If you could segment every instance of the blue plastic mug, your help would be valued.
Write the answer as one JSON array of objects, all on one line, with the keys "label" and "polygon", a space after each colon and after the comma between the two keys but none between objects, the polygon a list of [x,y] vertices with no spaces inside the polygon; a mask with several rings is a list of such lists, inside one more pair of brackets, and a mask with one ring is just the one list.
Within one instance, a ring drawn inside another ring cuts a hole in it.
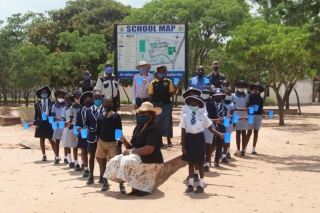
[{"label": "blue plastic mug", "polygon": [[43,113],[42,116],[42,120],[45,120],[43,121],[47,120],[47,114]]},{"label": "blue plastic mug", "polygon": [[178,85],[179,81],[179,79],[177,78],[175,78],[174,77],[173,82],[175,86]]},{"label": "blue plastic mug", "polygon": [[229,133],[224,133],[224,142],[226,143],[230,143],[231,141],[231,132],[227,132]]},{"label": "blue plastic mug", "polygon": [[274,113],[273,110],[269,110],[268,113],[268,117],[271,118],[272,118]]},{"label": "blue plastic mug", "polygon": [[24,122],[24,124],[23,125],[25,130],[27,130],[29,127],[29,123],[28,122]]},{"label": "blue plastic mug", "polygon": [[142,77],[138,77],[137,80],[138,84],[143,84],[143,78]]},{"label": "blue plastic mug", "polygon": [[60,129],[64,129],[65,127],[65,121],[61,120],[60,122],[59,120],[59,127]]},{"label": "blue plastic mug", "polygon": [[122,130],[120,129],[116,129],[115,132],[115,138],[116,140],[120,140],[122,136]]},{"label": "blue plastic mug", "polygon": [[54,122],[54,116],[49,116],[49,123],[50,123]]},{"label": "blue plastic mug", "polygon": [[207,78],[204,78],[204,84],[209,84],[210,82],[211,81]]},{"label": "blue plastic mug", "polygon": [[75,135],[78,135],[79,132],[78,131],[79,126],[73,126],[73,131]]},{"label": "blue plastic mug", "polygon": [[226,128],[227,127],[230,125],[230,118],[223,118],[223,124]]},{"label": "blue plastic mug", "polygon": [[251,124],[253,123],[254,119],[253,115],[249,115],[248,118],[248,123]]},{"label": "blue plastic mug", "polygon": [[52,122],[52,126],[53,130],[56,130],[58,127],[58,123],[56,122]]},{"label": "blue plastic mug", "polygon": [[238,123],[239,119],[239,115],[238,114],[234,114],[233,116],[232,114],[232,123]]},{"label": "blue plastic mug", "polygon": [[88,137],[88,130],[86,128],[82,128],[84,129],[81,129],[81,136],[84,140],[85,139]]},{"label": "blue plastic mug", "polygon": [[255,104],[257,105],[254,105],[254,111],[257,112],[259,108],[259,105]]},{"label": "blue plastic mug", "polygon": [[249,114],[253,114],[254,112],[254,107],[250,107],[248,108]]}]

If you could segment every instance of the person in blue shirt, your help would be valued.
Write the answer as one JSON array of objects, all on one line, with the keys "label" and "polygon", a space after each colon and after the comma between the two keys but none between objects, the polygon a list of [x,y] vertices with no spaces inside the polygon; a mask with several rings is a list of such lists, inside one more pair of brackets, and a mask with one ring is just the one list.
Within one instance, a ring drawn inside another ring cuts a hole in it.
[{"label": "person in blue shirt", "polygon": [[203,86],[208,86],[209,84],[209,80],[207,83],[206,80],[204,77],[204,75],[205,71],[203,66],[201,64],[199,67],[198,65],[197,72],[196,71],[197,75],[197,76],[191,78],[188,83],[188,88],[186,89],[192,88],[190,87],[195,88],[201,90],[203,89]]}]

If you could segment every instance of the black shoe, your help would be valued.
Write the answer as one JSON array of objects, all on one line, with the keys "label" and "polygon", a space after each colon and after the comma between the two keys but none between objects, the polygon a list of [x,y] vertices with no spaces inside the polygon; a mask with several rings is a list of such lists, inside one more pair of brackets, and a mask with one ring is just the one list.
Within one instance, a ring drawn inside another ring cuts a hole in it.
[{"label": "black shoe", "polygon": [[75,166],[74,162],[70,162],[72,163],[69,163],[69,168],[74,168]]},{"label": "black shoe", "polygon": [[86,184],[89,185],[94,183],[94,182],[93,178],[89,178]]},{"label": "black shoe", "polygon": [[143,197],[149,195],[151,194],[148,192],[142,191],[140,191],[136,193],[136,196],[141,197]]},{"label": "black shoe", "polygon": [[42,161],[47,161],[47,157],[45,156],[43,156]]},{"label": "black shoe", "polygon": [[132,190],[129,194],[128,192],[128,196],[138,195],[136,194],[140,192],[141,191],[133,188],[132,189]]},{"label": "black shoe", "polygon": [[81,170],[84,170],[84,164],[81,165]]},{"label": "black shoe", "polygon": [[69,164],[69,161],[66,159],[64,159],[64,163],[67,164]]},{"label": "black shoe", "polygon": [[59,164],[60,163],[60,159],[55,159],[54,165],[55,164]]},{"label": "black shoe", "polygon": [[241,156],[245,156],[245,151],[243,149],[241,152]]},{"label": "black shoe", "polygon": [[83,174],[83,177],[89,177],[89,170],[85,170]]},{"label": "black shoe", "polygon": [[205,172],[209,172],[210,171],[210,167],[209,166],[205,166]]},{"label": "black shoe", "polygon": [[199,185],[200,186],[197,186],[196,190],[193,192],[196,194],[203,193],[204,192],[204,188]]},{"label": "black shoe", "polygon": [[214,167],[220,167],[219,163],[218,162],[214,162]]},{"label": "black shoe", "polygon": [[194,191],[194,186],[190,185],[189,185],[187,189],[186,188],[185,193],[189,193]]},{"label": "black shoe", "polygon": [[252,154],[257,155],[255,154],[259,154],[255,151],[252,151]]},{"label": "black shoe", "polygon": [[226,156],[227,159],[231,159],[231,157],[230,153],[227,153]]},{"label": "black shoe", "polygon": [[108,183],[104,183],[101,189],[101,191],[106,191],[110,189],[110,185]]},{"label": "black shoe", "polygon": [[221,162],[225,163],[229,163],[229,162],[226,157],[224,158],[222,158]]},{"label": "black shoe", "polygon": [[198,174],[194,174],[194,181],[197,182],[199,181],[199,175]]},{"label": "black shoe", "polygon": [[119,185],[121,195],[122,194],[126,194],[126,189],[123,183],[120,183]]},{"label": "black shoe", "polygon": [[77,164],[74,169],[74,171],[82,171],[79,164]]},{"label": "black shoe", "polygon": [[103,177],[100,176],[98,183],[104,183]]}]

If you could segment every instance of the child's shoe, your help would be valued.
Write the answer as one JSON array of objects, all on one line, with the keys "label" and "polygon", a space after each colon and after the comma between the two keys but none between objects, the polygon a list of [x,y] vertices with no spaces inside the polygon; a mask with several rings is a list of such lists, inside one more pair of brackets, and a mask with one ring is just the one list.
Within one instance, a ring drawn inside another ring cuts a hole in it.
[{"label": "child's shoe", "polygon": [[89,170],[85,170],[83,174],[83,177],[89,177]]},{"label": "child's shoe", "polygon": [[227,153],[226,156],[227,159],[231,159],[231,157],[230,153]]},{"label": "child's shoe", "polygon": [[225,163],[229,163],[229,162],[226,157],[224,158],[222,158],[221,162]]},{"label": "child's shoe", "polygon": [[47,157],[44,155],[42,159],[42,161],[47,161]]},{"label": "child's shoe", "polygon": [[75,166],[74,162],[70,162],[69,164],[69,168],[74,168]]},{"label": "child's shoe", "polygon": [[210,167],[209,166],[205,166],[205,172],[209,172],[210,171]]},{"label": "child's shoe", "polygon": [[186,188],[185,193],[189,193],[194,191],[194,186],[190,185],[189,185],[187,189]]},{"label": "child's shoe", "polygon": [[200,186],[197,186],[196,190],[194,192],[195,194],[199,194],[204,192],[204,188],[199,185]]},{"label": "child's shoe", "polygon": [[64,163],[67,164],[69,164],[69,161],[66,159],[64,159]]},{"label": "child's shoe", "polygon": [[78,164],[76,165],[75,166],[74,171],[81,171],[80,165]]}]

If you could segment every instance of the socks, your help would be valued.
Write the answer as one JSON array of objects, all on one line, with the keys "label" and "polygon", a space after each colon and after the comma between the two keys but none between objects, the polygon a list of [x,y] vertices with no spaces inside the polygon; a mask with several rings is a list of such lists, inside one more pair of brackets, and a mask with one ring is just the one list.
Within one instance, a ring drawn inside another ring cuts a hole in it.
[{"label": "socks", "polygon": [[67,156],[64,156],[64,159],[67,159]]},{"label": "socks", "polygon": [[195,186],[194,185],[194,178],[190,178],[189,176],[189,185]]},{"label": "socks", "polygon": [[78,165],[78,160],[76,160],[74,161],[75,165]]},{"label": "socks", "polygon": [[46,157],[46,154],[43,154],[43,157]]},{"label": "socks", "polygon": [[72,154],[67,154],[67,158],[70,164],[72,162],[71,155]]},{"label": "socks", "polygon": [[203,189],[204,187],[204,178],[200,178],[200,182],[199,184]]},{"label": "socks", "polygon": [[194,174],[199,174],[199,170],[194,170]]},{"label": "socks", "polygon": [[210,167],[210,162],[206,162],[205,165],[205,166]]},{"label": "socks", "polygon": [[221,152],[223,153],[224,151],[224,147],[223,147]]},{"label": "socks", "polygon": [[222,159],[225,158],[226,158],[226,154],[222,154]]},{"label": "socks", "polygon": [[227,153],[230,153],[230,146],[227,151]]},{"label": "socks", "polygon": [[59,160],[61,158],[58,156],[56,156],[56,160]]},{"label": "socks", "polygon": [[256,151],[254,146],[253,148],[252,146],[252,152],[255,152]]},{"label": "socks", "polygon": [[87,170],[89,170],[88,167],[84,167],[85,172]]}]

